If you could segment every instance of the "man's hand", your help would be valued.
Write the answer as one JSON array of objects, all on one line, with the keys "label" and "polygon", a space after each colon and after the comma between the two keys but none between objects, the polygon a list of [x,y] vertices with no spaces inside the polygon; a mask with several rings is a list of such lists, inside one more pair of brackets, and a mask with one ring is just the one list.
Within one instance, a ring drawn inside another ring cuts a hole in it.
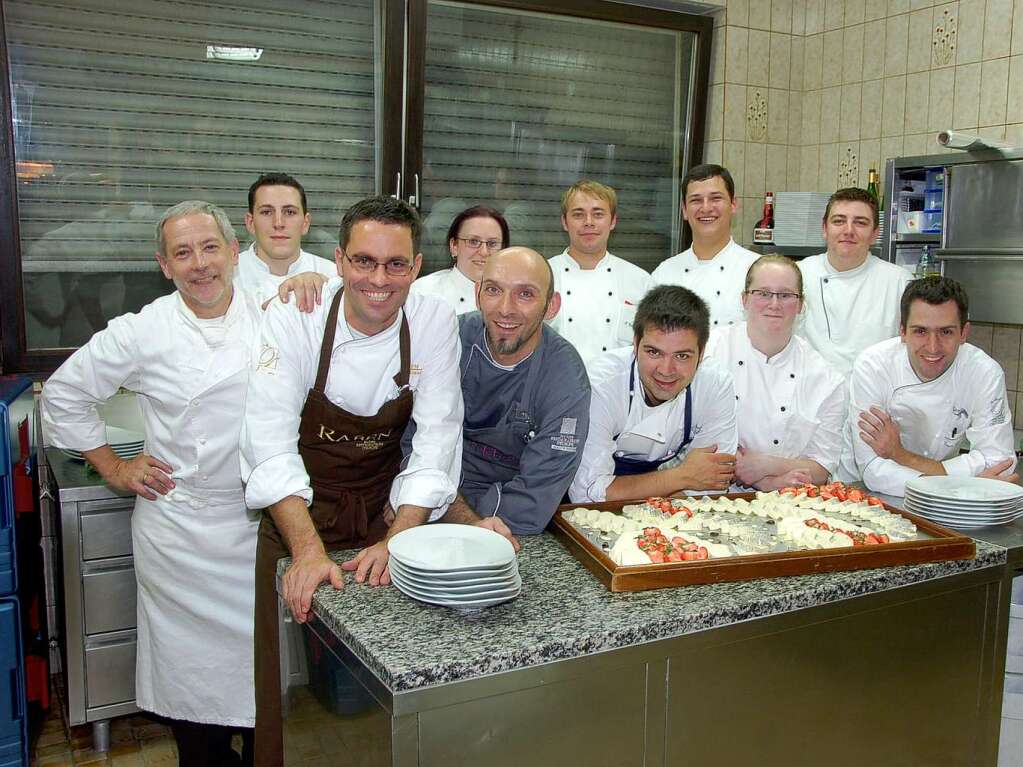
[{"label": "man's hand", "polygon": [[329,581],[334,588],[340,590],[344,584],[343,575],[340,568],[322,551],[294,558],[283,577],[283,596],[297,622],[302,623],[307,621],[310,613],[313,594],[320,584]]},{"label": "man's hand", "polygon": [[118,460],[107,473],[100,472],[109,485],[118,491],[135,493],[151,501],[156,501],[159,495],[164,495],[175,487],[175,483],[169,475],[173,472],[173,468],[164,462],[143,453],[128,461]]},{"label": "man's hand", "polygon": [[[291,293],[295,294],[298,309],[302,312],[309,313],[322,302],[322,287],[328,280],[327,276],[314,272],[305,272],[294,276],[282,282],[278,290],[278,295],[283,303],[288,303]],[[268,299],[261,307],[264,311],[272,299]]]},{"label": "man's hand", "polygon": [[347,571],[355,571],[355,580],[359,583],[368,582],[372,586],[388,586],[391,582],[388,566],[389,555],[386,539],[363,549],[352,559],[342,563],[341,568]]},{"label": "man's hand", "polygon": [[769,454],[747,450],[741,447],[737,451],[735,458],[735,476],[741,484],[750,487],[768,477],[775,476],[784,471],[784,463],[775,456]]},{"label": "man's hand", "polygon": [[815,484],[814,480],[810,472],[804,469],[793,469],[785,473],[774,477],[768,477],[767,479],[772,489],[780,489],[786,487],[797,486],[809,484]]},{"label": "man's hand", "polygon": [[1006,472],[1011,472],[1013,463],[1013,459],[1009,458],[978,473],[978,477],[988,478],[1001,480],[1013,483],[1018,483],[1019,479],[1019,474],[1015,472],[1004,474]]},{"label": "man's hand", "polygon": [[516,538],[512,533],[504,521],[495,516],[491,516],[474,523],[477,526],[497,532],[508,540],[512,545],[516,554],[520,549],[520,545]]},{"label": "man's hand", "polygon": [[899,429],[897,425],[886,412],[876,406],[871,406],[869,411],[860,411],[858,424],[860,431],[860,436],[866,444],[870,446],[878,457],[895,460],[900,463],[899,457],[903,450]]},{"label": "man's hand", "polygon": [[725,453],[717,453],[717,445],[691,449],[679,466],[672,470],[678,473],[681,480],[679,489],[704,489],[727,490],[735,473],[736,459],[734,455]]}]

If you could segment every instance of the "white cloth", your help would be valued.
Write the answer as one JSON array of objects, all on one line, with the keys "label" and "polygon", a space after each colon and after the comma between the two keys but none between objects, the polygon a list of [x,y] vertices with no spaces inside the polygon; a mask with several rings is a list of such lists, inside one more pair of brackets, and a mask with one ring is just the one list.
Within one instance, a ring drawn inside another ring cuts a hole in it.
[{"label": "white cloth", "polygon": [[[911,367],[907,350],[900,337],[896,337],[871,346],[859,356],[853,369],[840,474],[842,481],[862,481],[873,491],[896,496],[904,495],[906,481],[922,474],[890,459],[880,458],[859,436],[859,413],[875,405],[887,412],[899,427],[903,447],[912,452],[942,463],[948,475],[972,476],[1008,458],[1014,458],[1012,414],[1008,404],[1004,375],[1000,365],[977,347],[966,343],[960,347],[952,364],[940,377],[928,382],[921,382]],[[964,440],[969,441],[969,453],[959,454]]]},{"label": "white cloth", "polygon": [[300,255],[289,267],[286,275],[279,276],[271,273],[268,265],[256,255],[254,243],[245,250],[239,253],[239,261],[235,271],[234,287],[253,293],[261,303],[277,295],[280,284],[291,277],[301,273],[312,272],[318,273],[330,278],[338,277],[337,266],[335,262],[305,251],[300,251]]},{"label": "white cloth", "polygon": [[[605,501],[607,489],[614,479],[614,455],[644,460],[661,460],[675,452],[683,438],[685,409],[685,391],[670,401],[651,408],[646,402],[639,373],[636,368],[631,409],[629,393],[630,373],[636,366],[632,348],[623,348],[601,355],[590,370],[591,388],[590,426],[580,466],[568,493],[573,503]],[[735,396],[731,375],[715,360],[703,360],[691,384],[693,409],[691,428],[692,441],[679,455],[674,465],[681,461],[691,449],[716,445],[721,453],[734,453],[737,446]]]},{"label": "white cloth", "polygon": [[[307,393],[314,385],[327,316],[333,299],[342,286],[339,278],[325,285],[321,304],[308,314],[299,312],[293,303],[272,302],[266,312],[256,368],[251,375],[241,441],[242,475],[246,483],[246,500],[250,508],[265,508],[292,494],[312,503],[312,488],[298,449],[298,428]],[[458,486],[461,465],[463,404],[459,379],[460,344],[457,320],[451,308],[433,296],[408,296],[403,311],[408,318],[412,356],[409,386],[414,394],[412,417],[416,424],[411,456],[391,484],[390,503],[394,509],[407,504],[433,509],[431,520],[441,517],[454,497]],[[400,367],[399,339],[402,311],[390,327],[373,336],[355,336],[345,320],[343,299],[324,393],[331,402],[356,415],[372,415],[400,393],[393,380]]]},{"label": "white cloth", "polygon": [[711,328],[728,326],[743,320],[744,316],[741,304],[741,297],[749,267],[760,256],[740,246],[731,238],[727,245],[711,259],[701,260],[697,258],[692,248],[665,260],[651,273],[655,284],[681,285],[693,291],[706,302],[710,310]]},{"label": "white cloth", "polygon": [[119,316],[67,360],[46,383],[41,398],[42,422],[52,445],[86,451],[106,444],[105,430],[94,407],[124,387],[137,393],[145,424],[146,453],[171,465],[176,488],[155,502],[138,497],[132,519],[133,557],[138,584],[136,698],[140,708],[183,720],[247,727],[254,725],[253,641],[254,576],[258,515],[246,512],[239,469],[238,444],[252,344],[258,335],[259,307],[254,297],[237,290],[224,320],[199,321],[176,293],[157,299],[137,313]]},{"label": "white cloth", "polygon": [[804,339],[794,336],[783,350],[769,359],[752,346],[745,321],[712,331],[704,356],[718,360],[732,375],[737,401],[738,443],[745,449],[791,459],[807,459],[815,461],[831,474],[838,468],[842,445],[847,389],[845,381]]},{"label": "white cloth", "polygon": [[844,272],[836,271],[824,253],[797,262],[803,275],[805,307],[802,317],[797,322],[796,332],[807,339],[815,349],[843,376],[850,371],[858,354],[875,343],[899,334],[900,302],[904,288],[914,277],[904,268],[869,255],[863,265]]},{"label": "white cloth", "polygon": [[410,289],[410,294],[435,296],[451,306],[455,310],[456,316],[476,310],[476,283],[470,279],[457,268],[451,268],[431,273],[415,280]]},{"label": "white cloth", "polygon": [[633,322],[637,305],[654,283],[650,275],[644,270],[608,252],[592,270],[582,269],[567,251],[548,260],[554,276],[555,289],[561,294],[561,307],[559,313],[549,324],[563,337],[575,346],[587,368],[604,352],[633,344]]}]

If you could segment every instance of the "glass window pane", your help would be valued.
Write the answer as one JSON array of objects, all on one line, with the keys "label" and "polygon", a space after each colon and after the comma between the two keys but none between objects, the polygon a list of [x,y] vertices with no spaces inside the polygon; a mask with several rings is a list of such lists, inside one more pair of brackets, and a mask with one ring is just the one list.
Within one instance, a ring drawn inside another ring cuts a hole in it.
[{"label": "glass window pane", "polygon": [[608,246],[613,253],[649,270],[672,253],[680,157],[683,153],[695,33],[435,1],[428,3],[423,181],[424,212],[426,216],[424,255],[430,270],[451,265],[444,237],[454,214],[472,204],[491,204],[506,213],[514,243],[530,246],[552,257],[568,245],[560,221],[560,199],[564,190],[583,177],[613,186],[619,195],[619,221]]},{"label": "glass window pane", "polygon": [[154,255],[154,223],[165,208],[183,199],[207,199],[228,211],[244,248],[249,238],[244,226],[247,188],[262,171],[285,171],[306,186],[312,223],[304,249],[332,258],[340,210],[375,190],[377,147],[378,20],[374,0],[344,0],[340,2],[251,0],[243,8],[200,2],[163,3],[158,0],[96,0],[86,3],[9,0],[3,4],[10,62],[27,343],[29,349],[78,346],[115,315],[135,310],[172,287],[159,271]]}]

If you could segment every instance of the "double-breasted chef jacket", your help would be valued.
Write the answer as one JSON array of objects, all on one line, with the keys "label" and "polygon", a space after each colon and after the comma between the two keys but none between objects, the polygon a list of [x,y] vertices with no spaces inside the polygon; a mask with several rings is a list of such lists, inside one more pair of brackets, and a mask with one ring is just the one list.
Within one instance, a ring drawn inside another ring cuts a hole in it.
[{"label": "double-breasted chef jacket", "polygon": [[325,276],[328,280],[339,276],[335,262],[305,251],[300,251],[299,257],[289,265],[287,275],[273,275],[267,264],[256,255],[254,243],[245,250],[240,252],[233,282],[235,287],[252,293],[262,302],[275,297],[282,282],[301,273],[314,272]]},{"label": "double-breasted chef jacket", "polygon": [[710,311],[711,329],[727,327],[743,320],[741,297],[748,269],[760,256],[740,246],[730,239],[727,245],[711,259],[700,260],[691,248],[662,262],[651,274],[655,284],[680,285],[693,291],[706,302]]},{"label": "double-breasted chef jacket", "polygon": [[796,334],[803,336],[842,375],[848,374],[858,354],[871,345],[897,335],[899,331],[901,297],[906,285],[913,279],[912,274],[904,268],[870,255],[861,266],[842,272],[836,270],[828,260],[826,252],[797,262],[803,276],[804,296],[804,310],[796,325]]},{"label": "double-breasted chef jacket", "polygon": [[583,269],[568,253],[567,248],[562,254],[552,257],[549,261],[554,277],[555,288],[561,295],[561,306],[557,315],[549,324],[576,348],[588,369],[598,356],[610,350],[633,345],[633,322],[638,304],[654,283],[648,272],[608,252],[593,269]]},{"label": "double-breasted chef jacket", "polygon": [[414,281],[410,289],[410,293],[420,295],[431,295],[440,299],[452,307],[457,315],[468,313],[476,310],[476,283],[455,267],[434,272]]},{"label": "double-breasted chef jacket", "polygon": [[479,312],[460,316],[462,390],[465,404],[461,493],[480,517],[499,516],[515,534],[537,534],[544,530],[564,496],[580,462],[589,429],[590,386],[585,368],[576,349],[549,327],[543,326],[541,341],[531,355],[510,368],[494,361],[487,344],[483,320]]},{"label": "double-breasted chef jacket", "polygon": [[717,445],[718,452],[734,454],[737,444],[735,394],[731,376],[716,360],[703,359],[689,387],[692,410],[690,418],[690,443],[672,459],[684,437],[687,408],[685,390],[670,401],[652,407],[645,402],[633,348],[615,350],[602,355],[590,369],[591,398],[589,431],[579,469],[570,487],[569,496],[573,503],[598,502],[606,501],[606,492],[616,475],[616,459],[658,462],[672,457],[663,467],[678,465],[693,448]]},{"label": "double-breasted chef jacket", "polygon": [[[844,443],[839,478],[848,482],[862,480],[872,491],[897,496],[904,496],[907,481],[922,474],[918,471],[878,456],[859,436],[859,413],[876,406],[887,412],[898,426],[903,447],[912,452],[942,463],[948,475],[972,476],[1008,458],[1015,460],[1013,437],[1012,412],[1008,404],[1004,374],[999,364],[980,349],[968,343],[960,346],[950,367],[940,376],[928,382],[921,381],[911,367],[906,347],[899,336],[871,346],[858,357],[852,373],[848,411],[844,432]],[[969,443],[969,453],[959,454],[964,441]]]},{"label": "double-breasted chef jacket", "polygon": [[145,453],[170,464],[176,488],[154,501],[137,496],[132,519],[133,558],[138,585],[136,699],[139,708],[176,719],[231,726],[252,726],[254,721],[253,650],[254,566],[259,515],[246,510],[238,460],[238,442],[253,343],[258,336],[259,304],[253,296],[237,290],[225,316],[209,320],[197,318],[176,292],[153,301],[138,313],[119,316],[70,357],[45,384],[41,402],[44,429],[54,446],[84,451],[105,445],[108,439],[94,407],[123,387],[137,393],[145,424]]},{"label": "double-breasted chef jacket", "polygon": [[841,454],[847,397],[847,382],[802,338],[793,336],[785,348],[770,358],[752,346],[745,321],[712,331],[704,357],[718,360],[732,375],[735,389],[739,446],[752,451],[765,453],[788,459],[807,459],[815,461],[831,474],[836,471]]}]

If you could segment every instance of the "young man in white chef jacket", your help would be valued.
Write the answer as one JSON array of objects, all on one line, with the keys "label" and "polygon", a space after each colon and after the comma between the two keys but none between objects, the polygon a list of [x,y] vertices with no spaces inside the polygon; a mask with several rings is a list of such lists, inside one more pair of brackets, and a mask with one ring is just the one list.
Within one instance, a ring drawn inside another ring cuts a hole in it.
[{"label": "young man in white chef jacket", "polygon": [[564,338],[575,346],[587,368],[603,352],[631,344],[633,319],[640,300],[655,283],[645,270],[607,251],[608,240],[617,223],[617,195],[614,189],[596,181],[580,180],[563,193],[561,223],[569,238],[569,244],[564,252],[550,259],[556,290],[561,295],[561,310],[549,323]]},{"label": "young man in white chef jacket", "polygon": [[734,475],[737,441],[735,394],[731,375],[716,361],[702,357],[709,335],[709,314],[706,304],[690,290],[679,286],[659,286],[650,291],[637,308],[633,346],[603,354],[590,371],[591,398],[589,431],[580,466],[568,493],[574,503],[599,502],[662,496],[688,491],[727,491]]},{"label": "young man in white chef jacket", "polygon": [[[902,497],[907,480],[923,475],[961,475],[1016,480],[1012,417],[1007,398],[1004,374],[999,364],[981,350],[967,342],[969,330],[967,296],[957,281],[942,277],[928,277],[910,282],[900,301],[900,335],[869,347],[857,359],[853,369],[840,477],[846,481],[862,481],[873,491]],[[964,442],[969,442],[969,452],[959,454]]]},{"label": "young man in white chef jacket", "polygon": [[[217,207],[202,201],[185,201],[168,209],[156,226],[157,258],[162,272],[178,289],[133,313],[117,317],[67,360],[46,382],[41,399],[42,424],[52,445],[81,451],[113,489],[138,495],[132,518],[133,555],[138,586],[136,701],[139,708],[171,718],[181,764],[218,767],[238,758],[230,746],[232,730],[254,726],[252,621],[258,516],[246,510],[239,467],[238,440],[253,346],[262,314],[256,296],[235,288],[232,280],[239,246],[228,217]],[[110,447],[95,407],[122,388],[136,392],[145,421],[145,453],[125,462]],[[251,763],[251,731],[246,734],[246,760]],[[323,280],[313,276],[312,286],[317,296]]]},{"label": "young man in white chef jacket", "polygon": [[239,254],[239,261],[234,280],[236,285],[257,295],[262,302],[275,296],[281,283],[296,274],[312,272],[321,274],[328,279],[338,276],[336,263],[301,249],[302,237],[308,233],[311,221],[304,187],[293,177],[285,173],[267,173],[261,175],[248,189],[248,209],[245,215],[245,226],[253,238],[251,245]]},{"label": "young man in white chef jacket", "polygon": [[741,297],[747,272],[758,255],[738,245],[731,237],[731,224],[738,207],[732,175],[725,167],[715,164],[704,164],[693,167],[682,181],[682,217],[690,225],[693,241],[689,249],[664,261],[654,271],[652,276],[656,284],[680,285],[693,291],[705,301],[710,309],[711,329],[726,327],[743,320]]},{"label": "young man in white chef jacket", "polygon": [[807,340],[842,375],[848,374],[858,354],[869,346],[899,334],[899,300],[906,285],[913,275],[904,268],[880,259],[869,252],[879,233],[879,215],[877,201],[862,188],[846,188],[836,191],[829,199],[823,219],[823,229],[828,251],[797,262],[803,274],[805,293],[805,312],[795,331]]}]

